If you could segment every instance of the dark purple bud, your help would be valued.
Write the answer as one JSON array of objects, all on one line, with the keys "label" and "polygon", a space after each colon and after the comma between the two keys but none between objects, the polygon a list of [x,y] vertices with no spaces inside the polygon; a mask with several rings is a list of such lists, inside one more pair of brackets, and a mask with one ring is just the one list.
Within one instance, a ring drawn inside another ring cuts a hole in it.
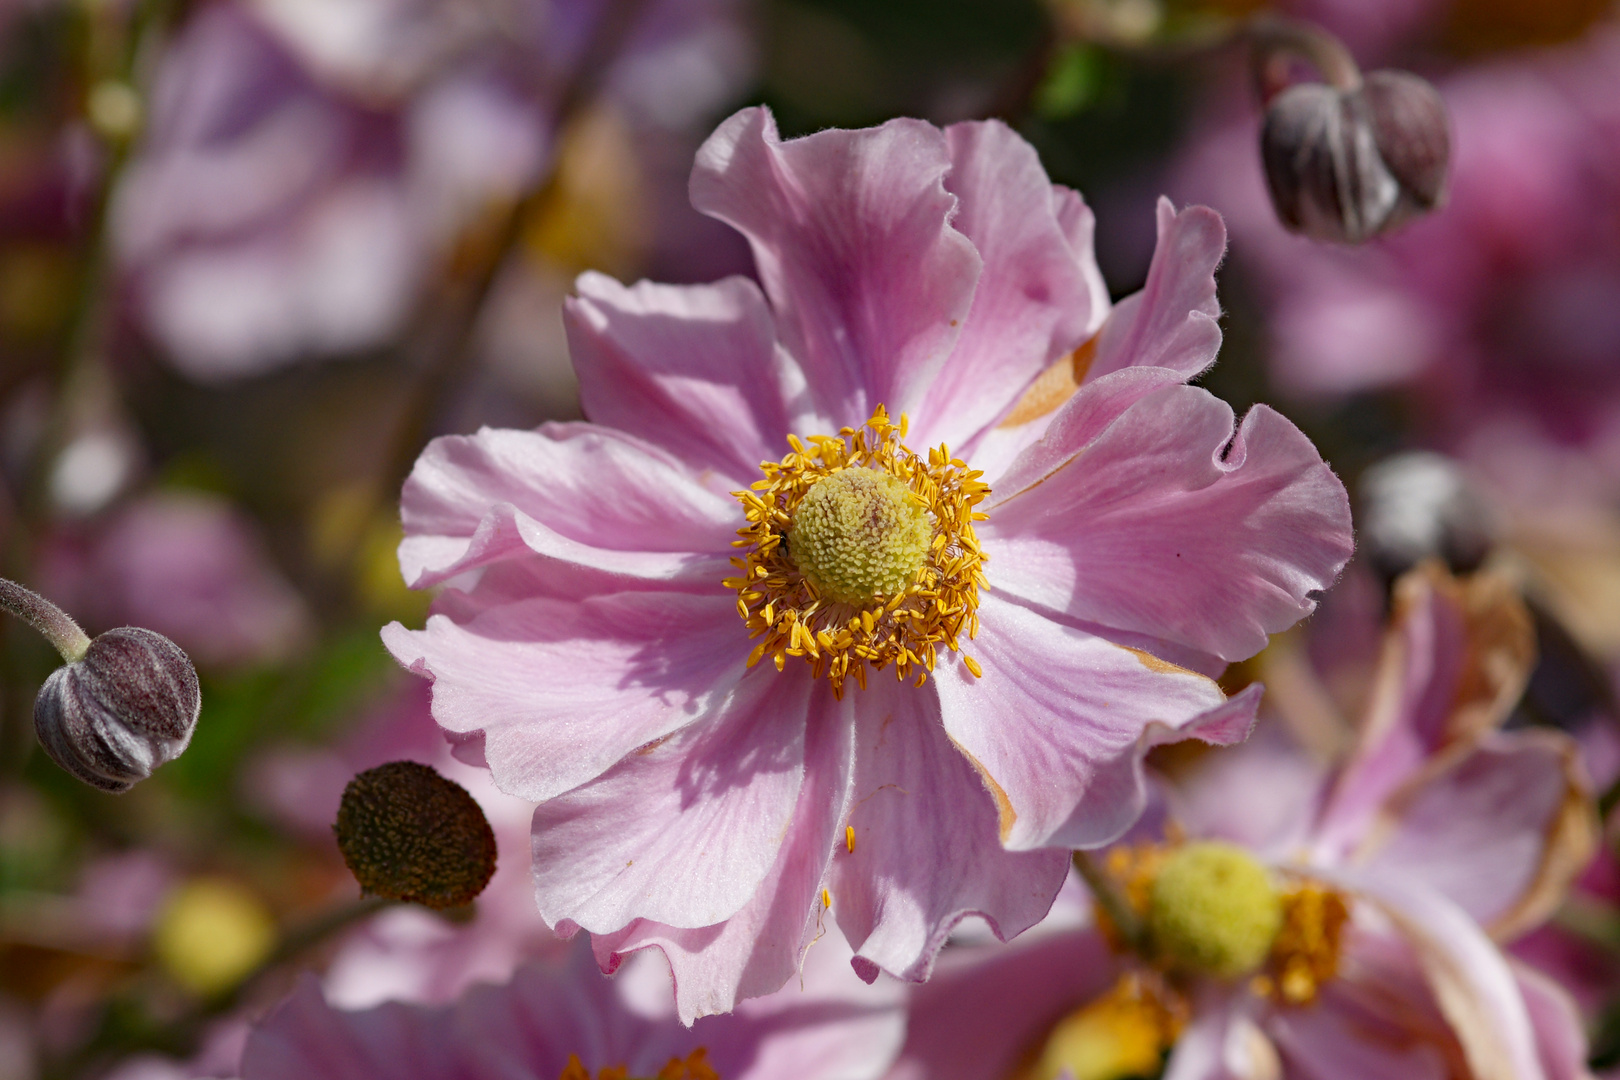
[{"label": "dark purple bud", "polygon": [[1434,452],[1410,451],[1388,457],[1364,471],[1358,484],[1360,509],[1358,516],[1361,549],[1388,582],[1428,559],[1440,559],[1455,573],[1472,572],[1483,563],[1494,545],[1496,531],[1488,505],[1452,460]]},{"label": "dark purple bud", "polygon": [[1261,139],[1262,156],[1271,196],[1279,217],[1289,229],[1320,240],[1361,243],[1435,208],[1442,201],[1450,152],[1449,124],[1443,101],[1431,85],[1415,75],[1397,71],[1375,71],[1355,86],[1340,87],[1304,82],[1278,92],[1268,103]]},{"label": "dark purple bud", "polygon": [[494,835],[480,806],[464,788],[420,763],[397,760],[356,775],[345,789],[334,828],[340,851],[365,894],[418,903],[439,910],[469,904],[484,889],[494,872],[497,852]]},{"label": "dark purple bud", "polygon": [[200,711],[200,689],[195,669],[184,652],[168,638],[144,628],[126,627],[105,632],[91,641],[81,657],[52,672],[36,696],[34,715],[37,737],[52,759],[82,781],[110,792],[123,792],[184,751],[190,740]]}]

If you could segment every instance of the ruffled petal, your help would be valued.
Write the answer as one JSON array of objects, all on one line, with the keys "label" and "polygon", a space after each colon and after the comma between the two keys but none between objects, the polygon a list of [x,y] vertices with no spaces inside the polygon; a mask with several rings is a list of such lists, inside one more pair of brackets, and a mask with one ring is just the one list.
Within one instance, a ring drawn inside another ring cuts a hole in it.
[{"label": "ruffled petal", "polygon": [[430,617],[424,630],[411,632],[396,622],[383,629],[383,642],[401,664],[433,680],[433,717],[446,731],[463,738],[483,734],[485,758],[500,789],[531,801],[544,801],[594,778],[629,752],[720,710],[742,675],[751,644],[732,602],[723,597],[648,591],[602,595],[575,602],[540,597],[488,608],[462,623],[440,614]]},{"label": "ruffled petal", "polygon": [[1394,799],[1368,831],[1372,847],[1359,854],[1366,871],[1383,876],[1405,876],[1447,896],[1500,940],[1508,940],[1542,922],[1561,901],[1570,883],[1584,869],[1596,847],[1597,824],[1576,744],[1560,732],[1529,730],[1489,737],[1471,753]]},{"label": "ruffled petal", "polygon": [[[944,186],[961,201],[951,225],[973,243],[984,263],[968,319],[956,344],[912,420],[912,445],[962,444],[1007,410],[1041,370],[1088,339],[1106,309],[1106,291],[1099,311],[1092,287],[1099,279],[1090,245],[1090,213],[1076,192],[1054,190],[1033,147],[1002,122],[957,123],[944,131],[952,165]],[[1074,241],[1083,239],[1085,247],[1077,252]]]},{"label": "ruffled petal", "polygon": [[1121,972],[1121,957],[1101,935],[1090,929],[1021,940],[1008,946],[953,947],[942,954],[928,982],[912,989],[907,1040],[889,1080],[929,1080],[945,1076],[956,1080],[1001,1080],[1015,1074],[1023,1056],[1042,1039],[1056,1021],[1109,990]]},{"label": "ruffled petal", "polygon": [[1157,205],[1158,240],[1144,288],[1115,305],[1101,331],[1089,377],[1097,378],[1132,365],[1175,369],[1185,381],[1213,365],[1222,340],[1214,273],[1225,252],[1226,229],[1218,213],[1204,206],[1193,206],[1179,212],[1162,196]]},{"label": "ruffled petal", "polygon": [[781,673],[761,664],[736,684],[709,719],[635,751],[595,780],[537,806],[533,826],[533,864],[539,907],[548,924],[567,934],[576,926],[598,934],[617,931],[638,918],[684,928],[707,927],[732,917],[749,902],[777,858],[789,832],[804,773],[807,714],[813,681],[806,667]]},{"label": "ruffled petal", "polygon": [[805,426],[798,419],[807,390],[799,366],[777,346],[772,313],[756,283],[736,276],[709,285],[677,286],[641,282],[629,287],[592,271],[578,278],[575,297],[565,303],[565,324],[584,411],[590,420],[642,436],[687,462],[718,471],[732,486],[756,480],[760,461],[786,453],[786,435]]},{"label": "ruffled petal", "polygon": [[736,500],[707,488],[681,463],[632,435],[588,424],[548,424],[536,431],[485,429],[473,436],[446,436],[434,440],[422,454],[404,488],[401,509],[406,538],[399,549],[402,572],[409,585],[424,589],[471,569],[514,557],[539,556],[618,575],[662,581],[716,584],[726,573],[726,558],[742,515]]},{"label": "ruffled petal", "polygon": [[778,336],[802,365],[821,415],[835,426],[863,424],[877,404],[885,404],[892,415],[916,410],[968,317],[982,263],[971,242],[948,224],[958,204],[942,183],[952,164],[943,133],[923,121],[902,119],[859,131],[828,130],[783,143],[768,109],[744,109],[723,122],[699,151],[689,186],[695,208],[740,229],[751,243],[759,276],[776,312]]},{"label": "ruffled petal", "polygon": [[[805,752],[805,774],[788,835],[773,866],[745,907],[722,924],[685,930],[639,918],[619,932],[594,935],[592,945],[603,970],[612,973],[630,952],[657,946],[667,958],[674,975],[676,1007],[684,1024],[704,1015],[730,1012],[741,1001],[775,992],[799,970],[810,945],[826,932],[820,892],[837,842],[841,843],[844,819],[849,805],[854,756],[854,723],[849,701],[835,702],[824,680],[813,689]],[[836,948],[849,952],[840,940]]]},{"label": "ruffled petal", "polygon": [[1000,843],[997,806],[970,764],[950,742],[941,724],[939,699],[930,687],[919,688],[879,673],[868,688],[852,695],[856,707],[859,744],[853,806],[847,819],[855,841],[840,848],[834,859],[832,890],[838,924],[857,951],[856,969],[870,980],[881,970],[910,981],[924,981],[952,928],[967,914],[981,915],[1000,939],[1007,940],[1044,918],[1069,869],[1065,851],[1009,852]]},{"label": "ruffled petal", "polygon": [[1504,956],[1466,912],[1441,895],[1410,882],[1389,876],[1318,868],[1311,871],[1373,905],[1387,918],[1413,951],[1434,1000],[1458,1042],[1476,1080],[1545,1080],[1528,1008]]},{"label": "ruffled petal", "polygon": [[1214,680],[1059,623],[990,594],[981,598],[979,635],[965,647],[979,660],[985,674],[976,680],[957,662],[942,663],[935,672],[945,730],[976,767],[999,808],[999,839],[1010,849],[1095,847],[1116,840],[1141,813],[1147,799],[1141,759],[1151,746],[1192,736],[1224,745],[1239,741],[1249,732],[1261,691],[1257,685],[1228,701]]},{"label": "ruffled petal", "polygon": [[1231,408],[1202,389],[1171,385],[1142,397],[1066,465],[992,507],[980,531],[993,587],[1073,617],[1175,641],[1235,661],[1263,649],[1269,634],[1286,628],[1315,609],[1312,593],[1330,585],[1353,551],[1346,490],[1301,431],[1266,406],[1255,406],[1234,434]]}]

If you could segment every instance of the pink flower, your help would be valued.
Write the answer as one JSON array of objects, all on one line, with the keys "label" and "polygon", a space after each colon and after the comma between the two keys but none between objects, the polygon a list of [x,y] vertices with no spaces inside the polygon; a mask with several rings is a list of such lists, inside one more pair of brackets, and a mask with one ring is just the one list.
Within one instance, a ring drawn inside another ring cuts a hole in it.
[{"label": "pink flower", "polygon": [[372,1080],[378,1076],[398,1080],[572,1080],[615,1075],[675,1077],[679,1080],[768,1080],[789,1075],[799,1080],[864,1080],[881,1075],[900,1045],[904,1030],[903,994],[895,983],[872,990],[855,979],[843,962],[849,951],[832,935],[808,955],[802,984],[745,1006],[732,1016],[707,1019],[690,1028],[679,1023],[668,1003],[667,974],[657,962],[633,964],[611,982],[595,973],[587,950],[575,948],[572,962],[526,965],[505,985],[475,987],[453,1006],[437,1008],[392,1004],[361,1012],[340,1012],[326,1004],[314,979],[306,977],[291,997],[252,1034],[243,1055],[243,1080]]},{"label": "pink flower", "polygon": [[[1066,1017],[1126,1019],[1156,1016],[1170,1056],[1164,1075],[1172,1080],[1264,1077],[1319,1080],[1474,1077],[1550,1080],[1585,1077],[1585,1041],[1573,1003],[1563,988],[1502,952],[1502,945],[1544,920],[1593,849],[1592,807],[1574,742],[1554,731],[1495,731],[1523,689],[1533,652],[1529,616],[1502,582],[1480,577],[1466,586],[1424,569],[1402,580],[1362,740],[1344,767],[1330,774],[1274,731],[1238,749],[1214,755],[1166,789],[1166,836],[1235,844],[1268,869],[1283,898],[1282,929],[1259,968],[1228,978],[1163,970],[1115,950],[1092,923],[1069,912],[1069,926],[1006,949],[947,952],[931,985],[916,992],[909,1043],[890,1079],[1003,1077],[1022,1053],[1049,1047],[1048,1034]],[[1117,848],[1103,860],[1128,880],[1168,849],[1151,843]]]},{"label": "pink flower", "polygon": [[560,932],[590,931],[604,968],[649,945],[669,954],[683,1018],[724,1010],[784,983],[829,903],[862,972],[922,980],[951,926],[972,911],[1009,938],[1043,917],[1065,874],[1067,848],[1109,843],[1142,809],[1141,755],[1151,744],[1189,736],[1230,743],[1248,730],[1259,690],[1228,700],[1211,677],[1310,611],[1352,550],[1344,489],[1296,427],[1263,405],[1237,425],[1228,406],[1186,381],[1210,365],[1220,344],[1213,274],[1225,241],[1217,215],[1159,205],[1159,247],[1145,288],[1111,310],[1091,253],[1092,215],[1076,193],[1049,183],[1032,148],[998,122],[938,128],[913,120],[780,142],[769,112],[749,108],[727,120],[700,151],[690,184],[694,205],[747,235],[762,277],[680,288],[583,275],[566,315],[585,411],[595,422],[437,439],[422,456],[403,496],[402,571],[416,588],[451,583],[423,631],[388,626],[383,638],[400,662],[434,679],[433,715],[453,737],[480,742],[500,788],[536,802],[533,851],[540,912]]}]

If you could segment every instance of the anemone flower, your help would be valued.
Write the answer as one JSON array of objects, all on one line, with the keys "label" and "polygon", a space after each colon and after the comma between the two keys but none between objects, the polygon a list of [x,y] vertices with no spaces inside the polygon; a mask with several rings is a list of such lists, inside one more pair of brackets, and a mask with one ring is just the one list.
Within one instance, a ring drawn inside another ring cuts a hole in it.
[{"label": "anemone flower", "polygon": [[844,964],[848,949],[831,936],[809,954],[801,984],[747,1005],[731,1016],[708,1019],[690,1028],[680,1024],[669,1005],[665,967],[649,956],[610,982],[596,974],[587,949],[577,948],[568,963],[533,963],[519,969],[509,984],[476,986],[453,1006],[435,1007],[390,1003],[360,1013],[336,1010],[323,1001],[317,981],[311,976],[251,1034],[241,1060],[243,1080],[368,1080],[380,1076],[408,1080],[623,1080],[626,1076],[678,1080],[758,1080],[786,1076],[807,1080],[867,1080],[881,1075],[902,1042],[904,1027],[903,988],[891,982],[875,991],[862,985]]},{"label": "anemone flower", "polygon": [[1098,871],[1121,891],[1123,914],[1141,919],[1134,950],[1125,948],[1119,921],[1087,914],[1083,899],[1061,907],[1069,923],[1009,949],[954,949],[914,1004],[910,1042],[890,1080],[931,1077],[1105,1080],[1162,1073],[1169,1080],[1448,1080],[1574,1080],[1588,1076],[1579,1014],[1561,986],[1503,953],[1501,946],[1544,920],[1593,850],[1594,818],[1577,747],[1559,731],[1496,729],[1523,689],[1533,655],[1529,616],[1503,582],[1484,577],[1461,586],[1430,566],[1403,578],[1361,743],[1341,769],[1330,773],[1281,738],[1262,737],[1208,759],[1165,787],[1164,821],[1104,855]]},{"label": "anemone flower", "polygon": [[715,1012],[783,985],[828,909],[856,949],[856,969],[921,981],[953,924],[976,912],[1008,938],[1044,916],[1066,874],[1068,849],[1106,844],[1129,828],[1145,802],[1139,759],[1151,744],[1190,736],[1231,743],[1251,726],[1259,688],[1228,700],[1212,676],[1309,612],[1352,551],[1346,492],[1305,435],[1261,405],[1244,417],[1188,380],[1211,365],[1220,343],[1214,277],[1225,233],[1213,211],[1159,205],[1159,243],[1144,289],[1111,309],[1091,251],[1093,217],[1077,193],[1050,183],[1030,145],[996,121],[938,129],[915,119],[781,142],[769,112],[754,107],[727,119],[700,151],[690,185],[693,204],[749,238],[760,277],[683,288],[582,275],[566,315],[587,422],[437,439],[423,454],[403,492],[402,572],[415,588],[449,584],[423,631],[389,625],[382,636],[400,663],[433,679],[433,716],[508,792],[535,802],[533,866],[541,915],[563,934],[589,930],[605,971],[632,950],[656,945],[671,958],[683,1018]]}]

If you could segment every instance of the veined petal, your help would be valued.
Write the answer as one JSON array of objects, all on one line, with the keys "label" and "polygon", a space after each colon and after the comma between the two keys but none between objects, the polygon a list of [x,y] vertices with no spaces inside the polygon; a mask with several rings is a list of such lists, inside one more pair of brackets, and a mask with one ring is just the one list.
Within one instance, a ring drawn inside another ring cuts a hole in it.
[{"label": "veined petal", "polygon": [[1158,241],[1144,288],[1115,305],[1100,333],[1090,378],[1097,378],[1132,365],[1175,369],[1185,381],[1212,365],[1222,343],[1214,272],[1224,255],[1227,232],[1218,212],[1197,205],[1177,212],[1169,200],[1161,197],[1157,206]]},{"label": "veined petal", "polygon": [[948,224],[958,204],[942,183],[952,164],[943,133],[925,122],[905,118],[860,131],[828,130],[783,143],[768,109],[750,107],[724,121],[698,153],[689,188],[694,207],[739,229],[750,241],[761,280],[775,310],[778,335],[803,368],[821,415],[838,424],[859,425],[880,402],[894,415],[916,409],[967,321],[982,263],[971,242]]},{"label": "veined petal", "polygon": [[1254,406],[1234,435],[1231,408],[1202,389],[1177,385],[1155,390],[1132,405],[1079,455],[1041,481],[996,504],[980,533],[993,586],[1042,606],[1106,626],[1154,635],[1236,661],[1260,651],[1270,633],[1283,630],[1315,609],[1312,593],[1330,585],[1352,552],[1349,504],[1343,486],[1297,427],[1265,406]]},{"label": "veined petal", "polygon": [[828,918],[821,906],[821,891],[836,843],[843,843],[843,824],[850,798],[854,753],[854,724],[849,700],[835,702],[825,680],[813,688],[805,750],[805,776],[788,834],[768,874],[743,909],[721,924],[685,930],[639,918],[618,932],[594,935],[592,945],[604,971],[613,972],[630,952],[653,946],[664,952],[674,975],[676,1006],[683,1024],[706,1015],[730,1012],[740,1001],[776,992],[800,969],[810,945],[827,931]]},{"label": "veined petal", "polygon": [[913,445],[961,445],[1007,410],[1042,369],[1086,341],[1106,312],[1106,290],[1099,310],[1093,285],[1100,281],[1091,247],[1091,214],[1075,191],[1058,192],[1046,176],[1034,148],[1001,121],[957,123],[944,131],[952,164],[944,186],[961,201],[951,225],[973,243],[984,263],[966,325],[913,419]]},{"label": "veined petal", "polygon": [[854,694],[859,742],[853,804],[847,820],[854,842],[840,848],[833,859],[832,891],[838,924],[857,951],[857,970],[870,980],[880,969],[915,983],[927,979],[935,957],[953,927],[969,913],[984,916],[1000,939],[1008,940],[1045,917],[1070,868],[1064,851],[1010,852],[1003,848],[998,831],[998,808],[973,768],[948,739],[941,724],[939,700],[931,687],[918,688],[878,673],[867,688]]},{"label": "veined petal", "polygon": [[974,679],[961,663],[942,663],[935,672],[945,730],[975,765],[997,803],[1001,843],[1015,851],[1047,846],[1094,847],[1116,840],[1142,812],[1146,797],[1141,758],[1155,744],[1190,737],[1226,744],[1242,740],[1251,725],[1261,689],[1256,686],[1229,700],[1213,680],[1048,619],[989,593],[981,599],[979,637],[964,644],[983,667],[984,677]]},{"label": "veined petal", "polygon": [[464,623],[434,614],[423,631],[409,631],[396,622],[383,630],[384,643],[402,665],[433,679],[433,717],[445,731],[464,737],[483,732],[485,757],[501,790],[531,801],[544,801],[592,779],[633,750],[716,712],[742,676],[749,646],[746,631],[727,598],[649,591],[603,595],[576,602],[540,597],[488,608]]},{"label": "veined petal", "polygon": [[641,282],[629,287],[591,271],[578,278],[575,296],[565,304],[565,324],[584,411],[591,420],[647,438],[687,462],[717,470],[735,487],[756,480],[760,461],[782,455],[787,434],[807,428],[799,418],[807,391],[802,371],[777,345],[772,313],[757,284],[735,276],[709,285],[675,286]]},{"label": "veined petal", "polygon": [[807,712],[813,683],[807,668],[780,673],[761,664],[736,683],[711,717],[632,753],[595,780],[539,805],[535,811],[532,852],[539,907],[548,924],[567,932],[569,925],[608,934],[640,918],[682,928],[707,927],[730,918],[748,903],[776,861],[789,833],[804,773]]},{"label": "veined petal", "polygon": [[666,454],[632,435],[589,424],[548,424],[535,431],[485,429],[474,435],[436,438],[421,455],[402,493],[402,518],[407,536],[400,548],[401,570],[412,587],[430,587],[466,570],[531,551],[568,562],[631,575],[678,576],[688,568],[704,574],[723,561],[741,518],[735,500],[704,487],[692,472]]}]

